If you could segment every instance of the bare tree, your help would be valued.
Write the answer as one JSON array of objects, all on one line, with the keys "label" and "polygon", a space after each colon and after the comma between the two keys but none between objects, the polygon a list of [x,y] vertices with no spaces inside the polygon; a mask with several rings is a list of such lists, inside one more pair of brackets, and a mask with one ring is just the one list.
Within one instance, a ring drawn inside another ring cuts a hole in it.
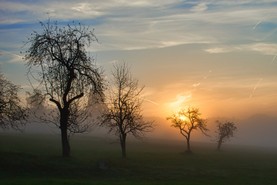
[{"label": "bare tree", "polygon": [[225,122],[221,122],[217,120],[216,123],[217,121],[217,134],[218,132],[217,139],[217,150],[219,151],[221,149],[222,143],[226,142],[229,139],[234,136],[234,133],[237,129],[236,125],[232,122],[227,121]]},{"label": "bare tree", "polygon": [[[90,43],[97,40],[93,32],[89,30],[89,28],[73,22],[73,24],[62,27],[58,26],[57,22],[52,24],[49,20],[45,23],[41,23],[42,31],[41,33],[35,32],[32,33],[29,39],[30,46],[26,53],[25,57],[30,75],[34,76],[39,82],[42,87],[42,93],[47,96],[49,101],[55,105],[58,111],[59,121],[57,124],[61,131],[62,147],[62,154],[64,158],[70,156],[70,146],[68,138],[68,132],[73,119],[78,122],[77,116],[78,110],[80,107],[82,100],[90,91],[103,97],[103,78],[102,71],[96,66],[91,57],[89,57],[86,51],[86,46],[90,46]],[[80,130],[74,130],[78,132]],[[40,71],[36,74],[34,73]]]},{"label": "bare tree", "polygon": [[11,128],[19,130],[21,126],[25,124],[26,117],[26,110],[21,104],[21,102],[19,96],[18,97],[19,86],[15,85],[4,77],[1,73],[0,76],[0,127],[4,129]]},{"label": "bare tree", "polygon": [[201,118],[201,114],[197,108],[193,108],[189,107],[190,108],[180,110],[177,114],[173,114],[172,116],[166,118],[172,122],[172,127],[178,128],[181,134],[182,135],[186,138],[187,146],[187,152],[190,153],[191,153],[191,149],[190,145],[191,135],[192,131],[195,130],[199,129],[203,134],[207,135],[206,132],[208,131],[206,123],[206,120]]},{"label": "bare tree", "polygon": [[140,138],[145,132],[149,132],[153,130],[153,122],[144,121],[141,111],[142,102],[141,95],[143,88],[138,86],[138,80],[133,79],[130,72],[128,67],[125,63],[122,65],[115,65],[113,73],[113,85],[115,86],[110,87],[110,91],[106,104],[107,108],[102,116],[103,120],[101,125],[108,127],[110,132],[114,132],[115,134],[119,136],[122,153],[122,157],[126,159],[126,140],[128,133],[138,138]]}]

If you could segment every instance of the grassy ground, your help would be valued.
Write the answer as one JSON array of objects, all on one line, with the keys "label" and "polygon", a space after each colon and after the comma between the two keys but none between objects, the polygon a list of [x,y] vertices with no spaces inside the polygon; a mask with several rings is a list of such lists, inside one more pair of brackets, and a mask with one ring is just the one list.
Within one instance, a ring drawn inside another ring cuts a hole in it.
[{"label": "grassy ground", "polygon": [[[254,149],[249,149],[234,147],[230,147],[221,152],[216,152],[213,146],[192,143],[194,154],[186,154],[183,152],[185,147],[184,143],[178,142],[152,141],[134,142],[136,141],[129,142],[128,149],[128,160],[121,160],[119,144],[111,142],[113,140],[81,136],[79,137],[74,136],[71,140],[72,146],[72,157],[68,159],[64,159],[60,157],[60,145],[59,136],[27,135],[2,135],[0,137],[0,184],[11,185],[26,184],[31,185],[38,184],[42,185],[51,184],[83,185],[90,184],[108,185],[113,184],[130,184],[134,185],[139,184],[166,184],[171,185],[176,184],[199,185],[197,184],[214,185],[273,185],[277,184],[277,152]],[[103,161],[109,165],[108,169],[99,169],[99,162]]]}]

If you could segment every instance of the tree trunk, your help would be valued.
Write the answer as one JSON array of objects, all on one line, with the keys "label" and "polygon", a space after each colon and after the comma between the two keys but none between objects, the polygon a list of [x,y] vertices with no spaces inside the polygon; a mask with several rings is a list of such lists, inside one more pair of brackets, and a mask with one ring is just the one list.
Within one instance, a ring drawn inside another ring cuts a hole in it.
[{"label": "tree trunk", "polygon": [[220,151],[223,139],[224,138],[220,138],[218,141],[217,150]]},{"label": "tree trunk", "polygon": [[190,140],[189,136],[187,139],[187,151],[185,152],[190,153],[191,153]]},{"label": "tree trunk", "polygon": [[62,146],[62,156],[65,157],[70,157],[70,146],[68,138],[67,128],[61,128],[61,132]]},{"label": "tree trunk", "polygon": [[68,120],[69,114],[68,110],[64,110],[62,111],[61,111],[60,128],[61,132],[62,146],[62,156],[65,157],[70,157],[70,147],[68,135]]},{"label": "tree trunk", "polygon": [[120,141],[122,154],[122,158],[125,159],[126,157],[126,134],[121,134],[120,137]]},{"label": "tree trunk", "polygon": [[191,153],[190,144],[190,136],[192,129],[190,129],[186,138],[187,140],[187,149],[186,153],[190,154]]}]

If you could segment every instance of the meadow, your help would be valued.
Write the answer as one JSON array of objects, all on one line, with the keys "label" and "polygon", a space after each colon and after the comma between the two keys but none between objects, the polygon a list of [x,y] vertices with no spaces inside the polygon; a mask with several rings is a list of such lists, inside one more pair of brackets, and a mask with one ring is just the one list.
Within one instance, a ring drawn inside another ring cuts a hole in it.
[{"label": "meadow", "polygon": [[[124,185],[130,184],[135,185],[140,184],[153,185],[151,184],[168,185],[180,184],[191,185],[257,185],[277,185],[277,151],[260,148],[237,146],[223,146],[223,151],[217,152],[214,144],[192,143],[193,154],[185,154],[185,143],[180,141],[146,139],[141,141],[137,141],[133,140],[128,142],[127,151],[127,159],[121,159],[121,156],[119,144],[113,139],[88,136],[75,136],[71,137],[72,157],[65,159],[60,156],[60,140],[59,135],[40,135],[8,134],[0,134],[0,184],[11,185],[15,185],[24,184],[33,185],[37,184],[44,185],[48,184],[59,185],[65,184],[70,185],[92,185],[94,184],[105,185],[119,184]],[[101,167],[102,163],[107,166]]]}]

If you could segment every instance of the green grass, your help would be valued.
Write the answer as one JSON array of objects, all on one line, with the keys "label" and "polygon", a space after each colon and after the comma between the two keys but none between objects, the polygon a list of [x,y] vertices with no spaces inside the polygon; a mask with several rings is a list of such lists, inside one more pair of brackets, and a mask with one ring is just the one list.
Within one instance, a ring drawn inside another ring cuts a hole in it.
[{"label": "green grass", "polygon": [[[0,184],[11,185],[27,184],[30,185],[38,184],[42,185],[51,184],[87,185],[97,184],[101,185],[120,184],[145,184],[149,185],[154,184],[170,185],[175,184],[200,185],[201,184],[210,185],[270,185],[277,184],[277,152],[247,148],[231,147],[226,148],[221,152],[215,152],[215,145],[211,145],[192,143],[194,154],[184,154],[185,146],[183,142],[175,141],[130,141],[127,149],[128,159],[125,160],[121,159],[119,144],[111,142],[109,139],[84,136],[75,136],[71,139],[72,153],[72,157],[68,159],[64,159],[60,157],[60,139],[58,135],[49,136],[39,135],[1,135],[0,136]],[[107,161],[111,167],[106,170],[99,169],[97,165],[99,161]]]}]

